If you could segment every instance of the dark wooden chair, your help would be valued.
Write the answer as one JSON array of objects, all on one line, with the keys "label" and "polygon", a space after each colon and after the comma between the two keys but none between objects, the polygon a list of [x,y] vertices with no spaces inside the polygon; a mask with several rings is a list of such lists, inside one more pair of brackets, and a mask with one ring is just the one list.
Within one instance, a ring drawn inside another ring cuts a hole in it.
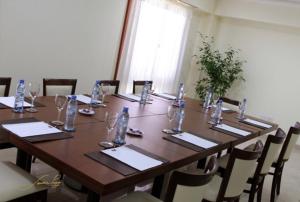
[{"label": "dark wooden chair", "polygon": [[271,167],[275,168],[274,169],[274,172],[267,173],[273,176],[271,194],[271,202],[275,202],[276,196],[280,194],[281,180],[285,163],[289,160],[292,151],[300,135],[300,123],[296,122],[294,126],[289,129],[287,136],[284,142],[281,150],[277,159],[273,162]]},{"label": "dark wooden chair", "polygon": [[203,202],[210,202],[215,201],[219,202],[224,201],[239,201],[240,195],[241,195],[249,177],[252,175],[253,169],[256,165],[256,162],[260,155],[262,151],[262,145],[258,141],[254,147],[254,151],[236,149],[235,147],[229,157],[228,163],[225,170],[224,174],[222,178],[216,174],[212,181],[208,184],[208,188],[204,196]]},{"label": "dark wooden chair", "polygon": [[[254,175],[249,178],[248,179],[247,183],[251,185],[250,190],[244,190],[244,192],[249,194],[249,202],[253,202],[255,197],[256,192],[257,194],[257,202],[260,202],[262,194],[265,176],[267,175],[272,164],[277,156],[278,153],[286,136],[285,132],[281,129],[279,128],[276,133],[275,136],[271,135],[268,136],[262,152],[260,157],[258,160],[256,169],[254,173]],[[219,170],[222,173],[220,174],[224,173],[227,163],[228,159],[228,155],[220,159],[219,162],[220,165]],[[248,147],[245,149],[252,150],[250,149],[255,150],[255,148]],[[263,145],[263,143],[260,144]]]},{"label": "dark wooden chair", "polygon": [[4,86],[3,85],[5,86],[4,92],[4,96],[6,97],[10,94],[9,93],[11,82],[11,78],[9,77],[0,77],[0,86]]},{"label": "dark wooden chair", "polygon": [[70,93],[65,93],[68,94],[75,94],[76,85],[77,83],[77,79],[52,79],[44,78],[43,81],[43,96],[46,96],[50,94],[48,93],[47,92],[47,86],[70,86],[71,88]]},{"label": "dark wooden chair", "polygon": [[[217,162],[215,157],[212,157],[206,167],[204,171],[205,172],[191,173],[175,171],[172,173],[164,202],[180,201],[197,202],[202,200],[203,195],[206,190],[206,186],[212,179],[218,167]],[[124,197],[113,201],[116,202],[139,202],[144,201],[153,202],[157,202],[162,201],[149,194],[144,192],[133,192]]]},{"label": "dark wooden chair", "polygon": [[133,94],[136,94],[137,90],[136,92],[136,87],[139,86],[144,86],[147,81],[150,85],[151,90],[152,89],[153,81],[141,80],[134,80],[133,83]]},{"label": "dark wooden chair", "polygon": [[108,85],[116,87],[115,88],[114,94],[118,94],[119,87],[120,81],[118,80],[100,80],[100,85],[104,84]]}]

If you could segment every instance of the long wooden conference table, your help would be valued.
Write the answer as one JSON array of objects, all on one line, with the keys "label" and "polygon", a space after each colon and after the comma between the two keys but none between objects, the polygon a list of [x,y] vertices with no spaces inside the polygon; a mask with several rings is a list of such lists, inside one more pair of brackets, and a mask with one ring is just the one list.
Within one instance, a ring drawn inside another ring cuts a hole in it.
[{"label": "long wooden conference table", "polygon": [[[82,184],[89,190],[87,201],[99,201],[101,196],[115,192],[125,187],[133,185],[148,179],[155,178],[152,192],[154,196],[159,196],[164,175],[168,172],[199,160],[204,159],[210,155],[226,149],[231,148],[241,143],[273,131],[277,128],[277,124],[265,122],[273,126],[268,129],[263,129],[240,122],[237,118],[237,112],[222,112],[223,122],[231,126],[245,130],[250,131],[252,135],[244,136],[239,136],[231,134],[227,134],[211,129],[209,122],[212,110],[206,110],[202,108],[199,101],[187,98],[186,99],[185,117],[183,125],[183,130],[219,144],[211,149],[201,149],[197,151],[183,146],[174,142],[163,139],[168,135],[162,132],[162,130],[169,127],[169,121],[167,115],[167,108],[173,102],[156,96],[151,96],[153,100],[152,104],[141,105],[137,102],[133,102],[114,96],[106,96],[107,107],[95,108],[96,114],[92,116],[87,116],[79,114],[76,119],[76,131],[72,133],[72,138],[50,141],[32,143],[6,131],[2,127],[0,130],[0,144],[5,144],[9,143],[18,148],[16,163],[19,166],[30,172],[31,164],[31,157],[35,156],[51,166],[72,178]],[[120,112],[124,106],[129,107],[130,120],[129,121],[129,127],[136,128],[144,132],[143,137],[138,137],[126,136],[126,143],[134,145],[162,158],[169,162],[142,172],[138,171],[133,174],[125,176],[117,172],[118,168],[112,169],[86,156],[87,153],[92,152],[99,151],[103,149],[98,143],[106,139],[107,133],[104,121],[104,115],[106,111],[113,112]],[[26,112],[22,114],[13,113],[11,109],[0,109],[0,122],[11,120],[34,117],[39,120],[47,122],[55,120],[57,116],[57,111],[54,102],[54,97],[39,97],[36,101],[44,105],[44,107],[38,107],[38,113],[30,113]],[[79,109],[87,106],[79,105]],[[66,112],[63,111],[62,121]]]}]

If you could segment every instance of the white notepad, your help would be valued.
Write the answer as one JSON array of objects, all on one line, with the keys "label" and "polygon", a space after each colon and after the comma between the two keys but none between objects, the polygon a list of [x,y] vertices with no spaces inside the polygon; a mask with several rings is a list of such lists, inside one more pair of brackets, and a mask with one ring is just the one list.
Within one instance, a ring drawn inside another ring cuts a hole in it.
[{"label": "white notepad", "polygon": [[[86,104],[90,104],[91,101],[91,97],[90,97],[83,95],[76,95],[77,102],[78,101],[79,101]],[[102,103],[98,100],[97,102],[100,103]],[[70,98],[71,96],[72,95],[67,96]]]},{"label": "white notepad", "polygon": [[140,97],[132,94],[128,94],[120,93],[118,94],[124,97],[126,97],[132,99],[136,101],[140,101]]},{"label": "white notepad", "polygon": [[121,146],[121,147],[110,149],[100,151],[126,164],[140,171],[143,171],[157,166],[162,164],[163,162],[152,158],[145,155],[136,151],[125,146]]},{"label": "white notepad", "polygon": [[20,137],[25,137],[42,135],[59,133],[62,132],[62,131],[46,123],[41,121],[42,122],[32,122],[26,123],[8,124],[2,124],[2,127],[11,132],[15,134]]},{"label": "white notepad", "polygon": [[160,94],[156,94],[158,95],[165,98],[175,100],[176,98],[177,97],[169,94],[163,93],[158,93]]},{"label": "white notepad", "polygon": [[184,132],[184,133],[173,135],[172,136],[174,137],[190,143],[203,148],[208,149],[217,145],[216,143],[212,142],[202,138],[189,133]]},{"label": "white notepad", "polygon": [[245,122],[259,126],[260,126],[264,128],[271,128],[272,126],[268,124],[257,121],[252,119],[247,118],[243,120]]},{"label": "white notepad", "polygon": [[[1,103],[11,108],[14,108],[15,98],[14,96],[9,96],[11,97],[0,97],[0,103]],[[24,102],[23,106],[26,107],[31,107],[31,104],[25,101]]]},{"label": "white notepad", "polygon": [[217,128],[225,130],[229,132],[231,132],[242,136],[246,136],[251,134],[250,132],[243,130],[230,126],[226,124],[220,124],[214,127]]},{"label": "white notepad", "polygon": [[[226,112],[227,111],[233,111],[231,109],[224,107],[222,107],[222,111]],[[213,105],[214,108],[216,108],[216,105]]]}]

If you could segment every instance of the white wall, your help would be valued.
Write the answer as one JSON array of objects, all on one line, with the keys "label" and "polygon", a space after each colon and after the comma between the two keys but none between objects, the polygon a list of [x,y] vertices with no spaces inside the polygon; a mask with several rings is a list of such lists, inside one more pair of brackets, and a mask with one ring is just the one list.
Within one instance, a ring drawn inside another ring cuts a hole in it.
[{"label": "white wall", "polygon": [[[286,130],[297,121],[300,121],[300,95],[297,90],[300,85],[300,25],[299,21],[300,17],[300,4],[286,4],[268,1],[238,0],[217,0],[216,9],[208,15],[216,16],[215,20],[211,21],[205,26],[211,26],[209,23],[216,23],[214,31],[210,33],[216,37],[217,45],[221,49],[229,45],[242,50],[242,55],[247,61],[244,67],[244,71],[245,83],[235,83],[232,89],[228,92],[228,96],[237,99],[241,99],[245,96],[248,100],[248,106],[247,113],[271,119],[278,123],[280,127]],[[187,89],[194,89],[194,84],[196,80],[194,76],[197,72],[193,71],[188,78],[190,84]],[[196,68],[192,61],[190,66],[185,67],[186,71],[190,71]],[[207,27],[203,29],[203,23],[199,28],[202,32],[207,33]],[[194,47],[199,47],[197,40]],[[300,139],[297,143],[300,144]]]},{"label": "white wall", "polygon": [[13,77],[11,93],[14,93],[16,80],[22,78],[26,80],[33,80],[41,82],[43,77],[64,78],[78,78],[77,92],[89,92],[92,84],[96,79],[111,79],[113,75],[126,6],[127,1],[123,0],[28,0],[0,0],[0,66],[1,76],[9,76]]},{"label": "white wall", "polygon": [[248,98],[248,113],[259,115],[271,118],[286,130],[297,121],[300,121],[300,94],[296,91],[300,85],[300,81],[299,77],[300,71],[300,29],[296,28],[280,27],[274,25],[258,23],[234,19],[224,18],[220,21],[219,30],[217,34],[217,39],[220,47],[225,47],[229,44],[234,47],[242,49],[242,56],[247,59],[247,63],[243,67],[244,71],[244,75],[246,82],[241,85],[237,85],[229,92],[229,96],[240,99],[244,97]]}]

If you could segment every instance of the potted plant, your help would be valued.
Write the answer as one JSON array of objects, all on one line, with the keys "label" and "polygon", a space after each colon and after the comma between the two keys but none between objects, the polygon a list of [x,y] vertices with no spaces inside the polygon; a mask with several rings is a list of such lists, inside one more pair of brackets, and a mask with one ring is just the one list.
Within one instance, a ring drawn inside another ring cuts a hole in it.
[{"label": "potted plant", "polygon": [[219,50],[214,48],[215,44],[214,38],[212,37],[205,36],[201,34],[202,43],[199,49],[199,54],[195,55],[196,59],[196,64],[200,65],[199,69],[203,74],[199,80],[196,85],[196,92],[200,99],[204,100],[207,91],[210,89],[212,90],[215,98],[222,96],[224,96],[227,91],[232,85],[235,81],[240,80],[244,81],[242,74],[242,66],[246,61],[239,58],[239,54],[240,50],[236,50],[229,46],[224,52],[220,52]]}]

